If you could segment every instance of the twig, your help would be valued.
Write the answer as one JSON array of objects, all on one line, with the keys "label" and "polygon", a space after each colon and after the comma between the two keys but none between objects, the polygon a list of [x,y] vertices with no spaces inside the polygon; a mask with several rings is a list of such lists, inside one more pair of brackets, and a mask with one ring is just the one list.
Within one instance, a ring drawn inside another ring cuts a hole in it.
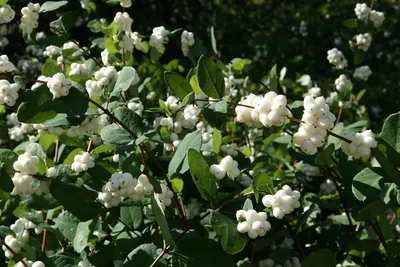
[{"label": "twig", "polygon": [[327,132],[328,134],[333,136],[339,139],[348,143],[351,143],[352,141],[335,133],[329,130],[327,130]]},{"label": "twig", "polygon": [[[72,39],[71,42],[73,42],[75,44],[85,53],[91,58],[94,60],[97,65],[101,67],[104,66],[102,63],[98,62],[98,60],[93,56],[91,54],[89,49],[86,50],[79,44],[80,43]],[[63,35],[64,33],[60,31],[55,27],[52,27],[50,28],[58,33]]]},{"label": "twig", "polygon": [[342,113],[343,109],[343,105],[341,105],[339,111],[337,119],[335,124],[337,125],[340,121],[340,120]]},{"label": "twig", "polygon": [[[42,254],[40,258],[42,259],[46,258],[46,252],[47,236],[47,229],[44,229],[42,242],[41,251]],[[47,219],[45,222],[46,223],[48,223]]]},{"label": "twig", "polygon": [[305,256],[304,248],[303,247],[295,232],[293,230],[289,224],[286,220],[282,221],[284,222],[285,226],[287,229],[290,235],[295,241],[299,249],[303,259]]},{"label": "twig", "polygon": [[1,236],[0,237],[0,244],[5,246],[6,249],[13,255],[15,259],[22,263],[23,266],[25,267],[29,267],[29,266],[18,253],[15,252],[11,247],[6,244]]},{"label": "twig", "polygon": [[59,149],[60,141],[57,137],[56,144],[54,159],[53,160],[56,165],[58,161],[58,159]]},{"label": "twig", "polygon": [[[239,104],[241,103],[226,102],[229,104],[227,105],[238,106],[245,107],[249,108],[254,109],[254,107],[249,105]],[[193,101],[208,102],[218,102],[222,100],[206,99],[196,99]]]},{"label": "twig", "polygon": [[254,267],[255,266],[254,257],[254,243],[251,243],[250,246],[250,257],[251,267]]},{"label": "twig", "polygon": [[340,178],[335,175],[337,175],[331,167],[328,167],[327,169],[337,190],[342,204],[345,211],[346,216],[349,222],[350,227],[353,233],[354,233],[354,225],[353,225],[349,209],[347,205],[343,196],[343,193],[338,183],[336,178]]},{"label": "twig", "polygon": [[371,223],[371,225],[379,239],[386,251],[388,251],[387,246],[386,240],[385,239],[382,233],[378,223],[375,218]]},{"label": "twig", "polygon": [[90,137],[87,149],[87,152],[90,152],[93,142],[93,139],[91,138]]}]

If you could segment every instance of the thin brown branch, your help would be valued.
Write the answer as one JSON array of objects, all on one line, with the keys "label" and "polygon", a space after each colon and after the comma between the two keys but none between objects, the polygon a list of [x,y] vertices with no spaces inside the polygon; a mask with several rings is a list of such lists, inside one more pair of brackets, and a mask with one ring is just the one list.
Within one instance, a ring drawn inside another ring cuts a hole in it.
[{"label": "thin brown branch", "polygon": [[337,119],[335,124],[337,125],[340,121],[340,120],[342,113],[343,109],[343,105],[341,105],[339,111]]},{"label": "thin brown branch", "polygon": [[14,257],[18,262],[21,262],[24,267],[29,267],[29,265],[23,260],[22,256],[15,252],[11,247],[6,244],[1,236],[0,237],[0,244],[5,246],[5,247]]},{"label": "thin brown branch", "polygon": [[53,160],[56,165],[58,161],[59,148],[60,142],[60,141],[57,137],[56,143],[55,154]]}]

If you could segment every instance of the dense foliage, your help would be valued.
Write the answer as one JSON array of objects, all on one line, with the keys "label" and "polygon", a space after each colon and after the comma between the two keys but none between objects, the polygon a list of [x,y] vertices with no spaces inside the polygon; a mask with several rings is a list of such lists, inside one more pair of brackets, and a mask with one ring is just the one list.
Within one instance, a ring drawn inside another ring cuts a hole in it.
[{"label": "dense foliage", "polygon": [[0,0],[0,225],[1,266],[196,266],[294,266],[400,266],[399,224],[400,182],[400,78],[395,71],[399,64],[399,7],[396,1],[287,1],[261,0],[239,1],[141,1],[119,0],[41,1],[34,2]]}]

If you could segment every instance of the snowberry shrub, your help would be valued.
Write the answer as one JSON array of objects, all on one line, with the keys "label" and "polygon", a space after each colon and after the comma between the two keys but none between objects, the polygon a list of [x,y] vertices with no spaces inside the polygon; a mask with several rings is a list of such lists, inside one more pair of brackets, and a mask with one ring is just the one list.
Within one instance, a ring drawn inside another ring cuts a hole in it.
[{"label": "snowberry shrub", "polygon": [[[400,198],[400,112],[366,101],[386,92],[396,67],[382,74],[375,61],[385,59],[391,64],[398,56],[392,48],[398,41],[395,8],[380,9],[376,2],[343,4],[338,1],[323,2],[322,14],[329,28],[329,38],[322,37],[324,26],[314,22],[315,16],[296,22],[309,9],[286,3],[288,9],[277,4],[277,10],[290,10],[291,23],[284,33],[295,38],[278,44],[283,50],[288,43],[296,55],[269,56],[260,43],[258,31],[249,33],[249,43],[257,52],[247,58],[225,56],[226,46],[237,43],[224,41],[226,29],[181,26],[175,30],[170,23],[187,18],[181,13],[163,25],[140,21],[140,5],[131,0],[89,1],[51,1],[38,3],[0,0],[0,32],[15,43],[15,47],[0,39],[0,225],[1,266],[260,266],[399,266],[398,217]],[[368,119],[382,110],[390,115],[383,123]],[[74,34],[83,28],[90,33],[84,38],[89,42],[77,41]],[[282,32],[280,23],[271,21],[270,33]],[[309,48],[305,55],[297,55],[299,50],[304,43]],[[325,44],[315,48],[312,36]],[[270,12],[281,19],[287,21],[284,13]],[[384,45],[386,37],[391,39],[390,49]],[[247,1],[250,6],[264,1]],[[228,8],[241,15],[243,10]],[[276,38],[266,39],[268,46]],[[236,26],[238,19],[228,22]]]}]

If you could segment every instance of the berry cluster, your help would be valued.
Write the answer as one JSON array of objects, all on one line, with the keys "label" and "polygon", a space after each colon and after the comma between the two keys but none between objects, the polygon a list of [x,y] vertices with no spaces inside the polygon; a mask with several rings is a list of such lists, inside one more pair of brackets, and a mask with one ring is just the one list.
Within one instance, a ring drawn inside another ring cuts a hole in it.
[{"label": "berry cluster", "polygon": [[74,156],[74,161],[71,166],[71,169],[74,171],[79,173],[83,171],[87,171],[89,168],[93,168],[95,165],[94,160],[87,151],[82,153]]},{"label": "berry cluster", "polygon": [[355,45],[357,48],[366,52],[370,46],[372,41],[372,38],[370,34],[369,33],[365,33],[363,34],[359,34],[353,37],[355,38],[353,38],[355,41]]},{"label": "berry cluster", "polygon": [[237,210],[236,215],[237,221],[239,222],[237,226],[237,231],[241,233],[247,233],[250,238],[253,239],[257,238],[259,236],[264,236],[271,228],[271,224],[267,220],[267,212],[257,212],[252,209],[246,210],[248,211],[242,210]]},{"label": "berry cluster", "polygon": [[320,186],[320,190],[321,190],[323,194],[327,195],[332,194],[336,192],[336,187],[332,180],[330,179],[326,179]]},{"label": "berry cluster", "polygon": [[283,265],[277,264],[275,266],[275,262],[271,259],[269,259],[261,260],[259,263],[259,267],[301,267],[301,265],[300,260],[296,257],[291,257],[290,259],[286,261]]},{"label": "berry cluster", "polygon": [[221,146],[221,151],[233,157],[237,156],[238,154],[237,148],[237,144],[235,143],[231,143],[233,144],[226,144]]},{"label": "berry cluster", "polygon": [[224,178],[226,174],[232,179],[233,179],[239,176],[241,172],[238,168],[238,162],[234,160],[233,159],[229,154],[228,156],[224,157],[219,164],[214,164],[210,166],[210,173],[214,175],[216,178],[220,180]]},{"label": "berry cluster", "polygon": [[94,76],[97,81],[98,81],[99,85],[103,86],[107,86],[108,85],[115,80],[117,76],[117,72],[115,68],[116,67],[111,66],[109,67],[103,67],[99,70],[94,73]]},{"label": "berry cluster", "polygon": [[304,112],[302,118],[302,123],[300,127],[298,132],[294,134],[293,139],[296,146],[300,147],[302,151],[309,155],[313,155],[317,152],[317,148],[322,147],[324,143],[324,139],[327,134],[327,130],[333,129],[336,117],[330,112],[329,104],[328,106],[324,97],[320,97],[314,98],[310,96],[306,96],[304,99]]},{"label": "berry cluster", "polygon": [[164,25],[159,27],[156,27],[154,28],[150,37],[149,45],[152,47],[153,47],[158,50],[162,49],[164,47],[164,43],[168,42],[168,38],[167,36],[169,33],[169,31],[165,29]]},{"label": "berry cluster", "polygon": [[281,190],[279,190],[273,195],[265,195],[262,200],[263,205],[268,208],[272,208],[273,215],[278,219],[282,219],[286,215],[294,211],[294,209],[300,207],[300,201],[299,203],[300,196],[300,192],[296,190],[292,190],[290,186],[284,185]]},{"label": "berry cluster", "polygon": [[0,80],[0,104],[5,104],[9,106],[14,106],[19,96],[18,93],[19,89],[20,89],[18,85],[15,83],[10,84],[7,80]]},{"label": "berry cluster", "polygon": [[80,75],[87,76],[89,75],[89,71],[86,64],[85,63],[81,64],[73,62],[71,65],[71,69],[69,73],[70,76],[75,75]]},{"label": "berry cluster", "polygon": [[131,7],[132,5],[132,0],[122,0],[120,4],[122,7],[127,8]]},{"label": "berry cluster", "polygon": [[133,20],[129,15],[127,12],[121,13],[123,12],[117,12],[116,16],[114,18],[114,22],[117,22],[118,24],[118,30],[127,32],[131,32],[131,26],[133,22]]},{"label": "berry cluster", "polygon": [[240,104],[235,109],[237,116],[237,121],[242,122],[249,126],[253,125],[258,128],[263,126],[268,127],[277,126],[281,126],[284,124],[286,116],[290,114],[286,107],[287,103],[287,98],[283,95],[278,95],[274,92],[270,91],[262,97],[251,94],[246,98],[238,103]]},{"label": "berry cluster", "polygon": [[62,73],[57,73],[47,81],[47,85],[53,95],[54,98],[59,98],[63,96],[67,96],[69,93],[70,88],[72,87],[72,83],[70,80],[66,79],[65,75]]},{"label": "berry cluster", "polygon": [[123,35],[121,40],[118,43],[119,48],[123,51],[130,52],[132,52],[134,49],[134,41],[131,37],[131,34],[129,33],[127,33]]},{"label": "berry cluster", "polygon": [[346,134],[343,136],[351,141],[351,143],[348,143],[343,141],[341,145],[341,147],[346,154],[355,158],[355,159],[364,158],[369,158],[371,154],[371,148],[375,148],[377,147],[377,143],[375,139],[373,138],[373,134],[371,130],[366,130],[361,133],[350,134]]},{"label": "berry cluster", "polygon": [[62,50],[61,49],[60,47],[52,45],[46,47],[45,51],[43,51],[43,55],[47,57],[52,57],[58,55],[60,55]]},{"label": "berry cluster", "polygon": [[335,86],[336,90],[340,92],[344,92],[351,89],[352,85],[351,81],[345,76],[347,75],[341,74],[335,81]]},{"label": "berry cluster", "polygon": [[39,23],[38,22],[39,16],[40,4],[36,3],[37,4],[29,3],[28,6],[21,9],[22,16],[21,21],[21,23],[19,27],[22,31],[28,34],[32,33],[34,29],[38,27]]},{"label": "berry cluster", "polygon": [[365,3],[357,3],[355,8],[354,10],[356,15],[359,20],[365,20],[369,19],[373,24],[375,28],[379,28],[383,23],[385,19],[384,13],[375,10],[371,10],[371,8]]},{"label": "berry cluster", "polygon": [[129,101],[127,105],[128,109],[132,110],[133,111],[140,116],[142,116],[142,113],[144,109],[144,107],[142,103],[139,99],[133,99]]},{"label": "berry cluster", "polygon": [[331,64],[337,69],[343,69],[347,67],[348,63],[342,52],[336,48],[332,48],[334,49],[328,50],[327,54],[327,58],[330,64]]},{"label": "berry cluster", "polygon": [[14,169],[22,174],[33,175],[37,174],[38,170],[37,165],[39,162],[39,158],[36,156],[32,156],[30,153],[26,152],[23,154],[19,155],[17,161],[14,162],[13,167]]},{"label": "berry cluster", "polygon": [[[15,226],[15,224],[10,227],[15,233],[16,237],[12,236],[14,235],[7,235],[4,240],[5,244],[9,247],[16,253],[21,253],[22,250],[27,243],[29,239],[29,234],[28,230],[22,230],[22,233],[20,233],[19,229],[20,228]],[[14,257],[14,256],[11,251],[10,252],[4,244],[2,248],[5,253],[5,257],[11,259]]]},{"label": "berry cluster", "polygon": [[171,199],[172,199],[174,195],[172,191],[164,184],[161,184],[162,193],[160,194],[157,193],[157,196],[161,203],[161,206],[164,211],[165,209],[165,207],[171,205],[172,201]]},{"label": "berry cluster", "polygon": [[5,4],[0,7],[0,24],[8,23],[9,22],[14,19],[15,13],[15,11],[7,4]]},{"label": "berry cluster", "polygon": [[93,80],[87,80],[85,84],[86,88],[87,91],[90,97],[102,96],[102,88],[98,82]]},{"label": "berry cluster", "polygon": [[1,55],[0,58],[0,73],[2,73],[11,72],[15,70],[15,66],[9,60],[8,56],[6,55]]},{"label": "berry cluster", "polygon": [[181,37],[182,51],[184,55],[184,56],[188,56],[189,51],[189,47],[194,45],[195,42],[193,33],[185,30],[182,33]]},{"label": "berry cluster", "polygon": [[357,68],[356,68],[353,74],[353,77],[364,81],[367,81],[369,77],[372,73],[369,66],[361,66]]}]

